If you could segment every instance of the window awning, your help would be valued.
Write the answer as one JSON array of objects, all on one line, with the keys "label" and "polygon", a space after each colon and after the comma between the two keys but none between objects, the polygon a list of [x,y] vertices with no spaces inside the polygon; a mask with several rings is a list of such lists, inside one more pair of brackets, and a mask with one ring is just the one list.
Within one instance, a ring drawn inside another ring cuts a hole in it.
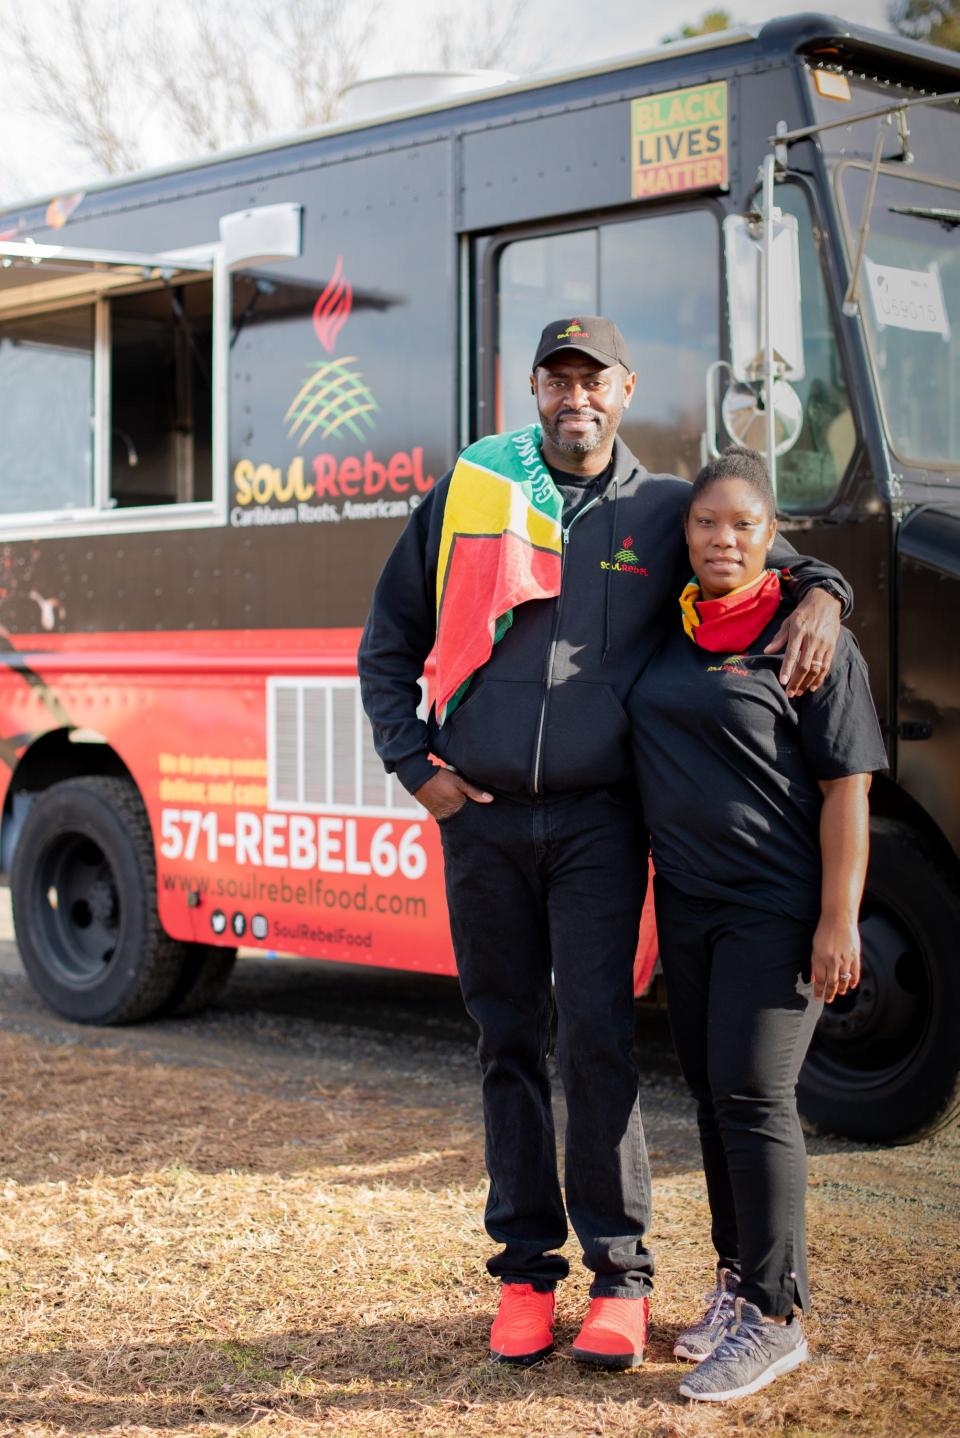
[{"label": "window awning", "polygon": [[5,241],[0,243],[0,316],[34,307],[91,300],[104,293],[160,282],[172,283],[212,272],[212,259],[177,254],[157,255],[68,248],[64,246]]}]

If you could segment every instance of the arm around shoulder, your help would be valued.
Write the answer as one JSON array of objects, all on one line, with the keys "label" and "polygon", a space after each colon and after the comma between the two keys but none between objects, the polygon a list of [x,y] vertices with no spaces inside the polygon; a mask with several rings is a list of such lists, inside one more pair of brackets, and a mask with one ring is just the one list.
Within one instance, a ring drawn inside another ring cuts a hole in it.
[{"label": "arm around shoulder", "polygon": [[785,537],[778,531],[770,551],[769,562],[772,566],[789,572],[795,598],[800,601],[813,589],[822,588],[836,599],[840,606],[840,619],[846,619],[853,613],[853,589],[840,571],[819,557],[799,554]]}]

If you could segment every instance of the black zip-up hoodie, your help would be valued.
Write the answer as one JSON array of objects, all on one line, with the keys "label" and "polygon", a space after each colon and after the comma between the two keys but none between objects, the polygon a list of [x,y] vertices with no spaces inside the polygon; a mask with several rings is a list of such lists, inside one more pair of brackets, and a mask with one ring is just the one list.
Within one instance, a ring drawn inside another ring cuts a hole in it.
[{"label": "black zip-up hoodie", "polygon": [[[441,479],[412,514],[379,579],[357,657],[363,698],[381,760],[411,793],[434,775],[433,753],[474,783],[511,793],[536,795],[620,785],[630,779],[632,768],[625,700],[635,681],[677,615],[678,597],[690,573],[682,525],[690,484],[674,476],[649,474],[620,441],[614,442],[612,474],[602,493],[565,520],[561,593],[555,600],[528,601],[515,608],[513,623],[442,728],[431,710],[428,723],[418,717],[420,675],[435,639],[437,561],[450,473]],[[771,553],[771,565],[792,570],[797,597],[827,579],[847,588],[838,571],[818,560],[801,557],[778,535]]]}]

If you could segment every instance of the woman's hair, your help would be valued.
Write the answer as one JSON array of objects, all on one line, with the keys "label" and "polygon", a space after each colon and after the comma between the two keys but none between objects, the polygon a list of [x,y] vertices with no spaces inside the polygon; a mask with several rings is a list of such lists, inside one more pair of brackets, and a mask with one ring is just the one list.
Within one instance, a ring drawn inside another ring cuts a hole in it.
[{"label": "woman's hair", "polygon": [[749,448],[732,445],[726,448],[719,457],[702,467],[692,482],[687,504],[687,515],[695,500],[715,482],[728,479],[740,479],[749,484],[763,502],[768,514],[772,519],[776,514],[776,500],[765,462],[761,454]]}]

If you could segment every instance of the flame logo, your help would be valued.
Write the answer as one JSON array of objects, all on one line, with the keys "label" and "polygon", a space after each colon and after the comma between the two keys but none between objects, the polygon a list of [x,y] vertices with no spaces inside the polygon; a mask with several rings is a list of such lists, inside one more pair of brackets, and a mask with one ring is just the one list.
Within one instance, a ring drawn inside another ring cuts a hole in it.
[{"label": "flame logo", "polygon": [[290,439],[296,437],[299,448],[317,431],[325,439],[345,430],[359,440],[365,439],[364,429],[373,430],[375,423],[374,415],[379,407],[356,364],[356,356],[333,358],[336,341],[352,310],[353,296],[352,285],[344,279],[342,256],[338,256],[333,275],[317,300],[312,313],[313,326],[320,343],[332,358],[311,363],[310,373],[292,401],[284,417]]},{"label": "flame logo", "polygon": [[628,535],[629,536],[625,537],[622,543],[622,548],[626,550],[632,548],[633,542],[632,536]]},{"label": "flame logo", "polygon": [[353,295],[352,286],[343,279],[343,265],[342,256],[338,256],[333,276],[316,301],[313,312],[313,325],[319,341],[329,354],[333,353],[336,339],[351,313]]}]

